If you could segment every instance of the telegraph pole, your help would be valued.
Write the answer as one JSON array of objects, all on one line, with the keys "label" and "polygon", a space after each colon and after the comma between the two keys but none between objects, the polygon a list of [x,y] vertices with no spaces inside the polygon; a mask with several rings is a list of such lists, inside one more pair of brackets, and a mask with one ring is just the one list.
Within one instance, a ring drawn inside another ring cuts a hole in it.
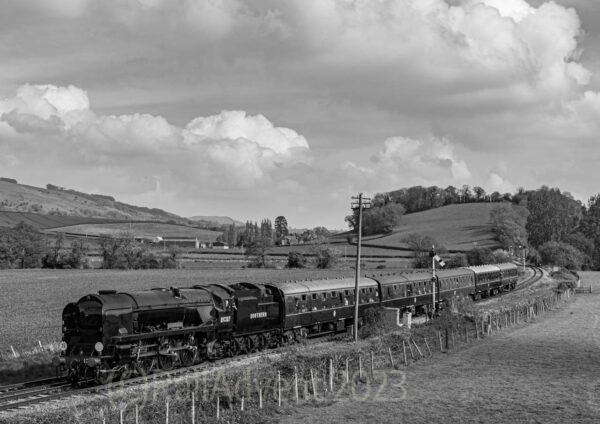
[{"label": "telegraph pole", "polygon": [[434,245],[432,245],[432,249],[430,253],[430,256],[432,260],[432,304],[433,308],[432,313],[432,320],[433,318],[433,314],[435,314],[436,307],[435,286],[436,279],[435,266],[435,260],[436,262],[435,256],[436,254]]},{"label": "telegraph pole", "polygon": [[359,193],[359,196],[352,196],[352,204],[351,206],[353,210],[358,209],[358,233],[357,248],[355,274],[355,300],[354,323],[354,340],[358,341],[358,323],[359,301],[359,289],[360,267],[361,246],[362,240],[362,209],[370,207],[370,198],[363,197],[363,193]]}]

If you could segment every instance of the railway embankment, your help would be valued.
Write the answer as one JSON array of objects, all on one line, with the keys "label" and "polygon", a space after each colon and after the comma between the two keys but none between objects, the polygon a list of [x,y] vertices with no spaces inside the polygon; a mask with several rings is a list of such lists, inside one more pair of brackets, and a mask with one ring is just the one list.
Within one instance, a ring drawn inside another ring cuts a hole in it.
[{"label": "railway embankment", "polygon": [[[227,422],[262,422],[287,420],[291,422],[320,421],[324,413],[334,422],[362,422],[370,417],[380,422],[398,421],[398,411],[406,411],[406,419],[448,419],[440,409],[447,407],[458,416],[458,409],[467,407],[470,400],[480,405],[485,398],[499,408],[494,381],[507,392],[510,385],[504,379],[516,379],[522,354],[534,355],[547,344],[539,335],[552,333],[547,327],[562,322],[556,319],[581,301],[561,285],[562,281],[547,275],[526,290],[514,291],[514,303],[499,298],[473,304],[466,302],[454,306],[457,313],[447,310],[440,318],[412,328],[386,332],[379,326],[377,314],[372,315],[363,330],[364,339],[355,344],[342,337],[326,341],[310,341],[265,354],[257,361],[215,367],[196,374],[152,382],[132,389],[115,387],[107,394],[63,401],[5,415],[7,422],[71,421],[76,417],[79,422],[121,422],[135,422],[136,414],[140,422],[165,423],[168,415],[170,422],[189,422],[193,416],[196,422],[214,422],[217,417]],[[548,357],[537,364],[546,370],[547,377],[551,379],[553,368],[561,366],[560,358]],[[529,346],[522,333],[533,337],[533,346]],[[478,386],[486,382],[488,394],[480,392]],[[517,370],[501,371],[509,364],[516,364]],[[457,403],[451,409],[447,399],[454,399]],[[473,368],[485,376],[472,376]],[[466,379],[468,375],[474,377],[471,385]],[[512,389],[522,391],[520,384]],[[453,388],[453,380],[461,384]],[[501,398],[513,398],[505,393]]]}]

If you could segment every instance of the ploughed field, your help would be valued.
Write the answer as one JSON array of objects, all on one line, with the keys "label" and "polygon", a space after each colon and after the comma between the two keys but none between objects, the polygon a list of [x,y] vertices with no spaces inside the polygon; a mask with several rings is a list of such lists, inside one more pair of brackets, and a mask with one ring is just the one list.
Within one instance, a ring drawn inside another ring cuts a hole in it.
[{"label": "ploughed field", "polygon": [[349,269],[318,270],[312,269],[297,270],[257,269],[219,269],[146,270],[132,271],[106,270],[0,270],[0,353],[9,353],[11,344],[18,351],[32,349],[40,341],[44,344],[61,340],[61,313],[67,303],[75,301],[87,294],[103,289],[115,289],[121,291],[129,291],[149,289],[153,287],[186,286],[197,284],[222,283],[246,281],[260,283],[291,280],[314,279],[329,277],[352,276],[354,271]]},{"label": "ploughed field", "polygon": [[359,395],[317,408],[310,406],[298,407],[293,415],[280,419],[285,423],[321,422],[327,416],[327,422],[338,423],[458,422],[463,423],[505,422],[522,423],[598,423],[600,415],[600,272],[581,272],[582,286],[592,285],[593,294],[578,294],[574,301],[568,302],[558,309],[547,313],[534,322],[510,328],[452,354],[440,356],[431,361],[421,361],[404,370],[405,381],[390,388],[379,397],[367,396],[364,402]]}]

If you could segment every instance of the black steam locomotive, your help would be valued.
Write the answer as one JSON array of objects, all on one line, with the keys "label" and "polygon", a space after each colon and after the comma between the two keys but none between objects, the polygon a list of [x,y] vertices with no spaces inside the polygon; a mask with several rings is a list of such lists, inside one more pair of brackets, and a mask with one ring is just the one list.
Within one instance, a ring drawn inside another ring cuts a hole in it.
[{"label": "black steam locomotive", "polygon": [[[333,279],[259,284],[244,282],[233,284],[214,284],[181,288],[171,287],[128,293],[106,290],[87,295],[63,308],[63,353],[56,360],[74,381],[91,380],[104,384],[113,379],[125,379],[134,373],[144,375],[156,369],[169,370],[177,366],[189,366],[195,363],[288,344],[303,338],[343,331],[354,322],[354,278]],[[427,272],[361,277],[359,283],[359,321],[364,317],[367,309],[376,305],[418,313],[430,312],[434,302],[441,306],[454,296],[470,296],[475,299],[514,289],[517,281],[517,266],[507,263],[439,271],[435,278]]]}]

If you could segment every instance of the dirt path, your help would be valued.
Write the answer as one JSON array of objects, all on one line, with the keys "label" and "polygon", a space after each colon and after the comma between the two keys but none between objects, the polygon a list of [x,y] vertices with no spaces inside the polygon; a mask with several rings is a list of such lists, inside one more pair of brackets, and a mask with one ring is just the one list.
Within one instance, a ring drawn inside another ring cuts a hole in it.
[{"label": "dirt path", "polygon": [[423,361],[406,369],[403,382],[401,373],[388,372],[388,381],[383,392],[375,397],[383,376],[371,388],[367,401],[358,399],[366,393],[358,390],[356,398],[334,402],[327,406],[317,407],[305,406],[297,408],[293,415],[279,417],[282,423],[357,423],[404,422],[409,423],[474,422],[485,423],[489,422],[578,423],[600,422],[600,273],[581,273],[584,286],[591,284],[596,293],[577,295],[576,299],[557,310],[549,312],[537,322],[509,329],[483,341],[477,342],[458,353],[454,353],[432,361]]}]

